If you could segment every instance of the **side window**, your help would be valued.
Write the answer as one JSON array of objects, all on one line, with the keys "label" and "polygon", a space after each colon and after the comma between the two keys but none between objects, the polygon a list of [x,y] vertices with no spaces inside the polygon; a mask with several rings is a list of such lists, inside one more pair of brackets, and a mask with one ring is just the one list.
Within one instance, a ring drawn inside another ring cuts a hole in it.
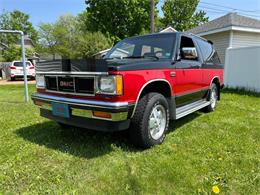
[{"label": "side window", "polygon": [[203,57],[203,61],[210,63],[216,64],[220,64],[221,63],[217,53],[214,48],[212,44],[205,41],[201,39],[197,39],[197,42],[202,52]]},{"label": "side window", "polygon": [[218,55],[216,51],[215,51],[211,59],[211,62],[215,64],[221,64],[221,62]]},{"label": "side window", "polygon": [[197,50],[192,39],[188,37],[183,36],[181,37],[180,50],[180,55],[181,59],[188,60],[198,61],[198,55]]},{"label": "side window", "polygon": [[200,48],[202,53],[203,61],[208,62],[212,56],[214,52],[214,50],[213,46],[209,43],[199,38],[197,38],[197,42]]}]

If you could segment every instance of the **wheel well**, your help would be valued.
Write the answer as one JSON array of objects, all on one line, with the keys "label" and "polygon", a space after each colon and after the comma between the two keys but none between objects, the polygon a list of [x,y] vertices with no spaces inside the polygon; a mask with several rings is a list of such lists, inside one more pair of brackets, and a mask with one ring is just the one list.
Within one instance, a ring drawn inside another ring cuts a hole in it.
[{"label": "wheel well", "polygon": [[212,83],[215,83],[217,85],[218,91],[218,100],[220,100],[220,86],[219,77],[218,79],[217,77],[213,79]]},{"label": "wheel well", "polygon": [[169,84],[165,81],[155,81],[153,82],[152,82],[145,86],[141,93],[140,97],[139,98],[139,99],[148,93],[152,92],[156,92],[161,94],[166,98],[170,98],[171,96],[171,88]]}]

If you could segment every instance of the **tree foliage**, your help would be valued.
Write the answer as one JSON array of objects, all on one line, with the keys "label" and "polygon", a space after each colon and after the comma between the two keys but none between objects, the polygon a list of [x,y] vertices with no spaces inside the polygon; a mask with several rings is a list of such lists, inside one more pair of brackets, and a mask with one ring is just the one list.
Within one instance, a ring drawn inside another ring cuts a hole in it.
[{"label": "tree foliage", "polygon": [[[4,50],[2,54],[2,58],[4,59],[1,59],[7,62],[11,62],[12,61],[21,59],[21,47],[17,46],[19,45],[12,44],[10,46],[9,44],[8,50]],[[34,49],[32,49],[26,48],[25,50],[26,56],[31,55],[35,52]]]},{"label": "tree foliage", "polygon": [[206,13],[203,11],[196,11],[196,9],[200,0],[165,0],[163,7],[162,5],[162,10],[164,14],[164,16],[161,21],[164,26],[164,27],[171,26],[177,30],[180,31],[184,31],[188,30],[208,21],[208,17],[206,17]]},{"label": "tree foliage", "polygon": [[84,16],[86,26],[91,32],[100,31],[105,34],[107,33],[111,36],[116,40],[131,36],[140,34],[146,31],[149,31],[150,24],[150,20],[149,16],[150,12],[150,0],[102,0],[104,1],[96,0],[85,0],[87,6],[86,13],[82,16]]},{"label": "tree foliage", "polygon": [[67,14],[62,16],[54,23],[44,23],[40,24],[39,29],[39,33],[40,37],[39,42],[40,48],[37,50],[43,53],[47,53],[52,54],[54,60],[56,54],[58,54],[64,58],[85,58],[90,57],[94,54],[100,51],[111,47],[111,41],[107,38],[100,32],[88,32],[85,28],[80,21],[79,17],[72,16]]},{"label": "tree foliage", "polygon": [[[24,32],[24,34],[28,36],[32,40],[35,45],[37,44],[37,32],[34,28],[32,24],[29,20],[29,15],[26,14],[17,10],[12,11],[14,12],[3,12],[0,16],[0,29],[7,30],[20,30]],[[0,35],[0,42],[4,43],[8,47],[2,51],[2,56],[3,60],[7,61],[11,61],[15,60],[20,59],[21,55],[21,49],[19,46],[20,42],[19,41],[20,38],[19,35],[2,33]],[[26,49],[26,54],[28,54],[28,52],[33,52],[28,50],[30,49]]]},{"label": "tree foliage", "polygon": [[[19,30],[23,31],[25,35],[28,35],[36,44],[37,38],[37,32],[34,28],[32,24],[29,20],[29,15],[17,10],[12,11],[14,12],[3,12],[0,16],[0,29],[9,30]],[[2,34],[1,36],[4,43],[9,44],[17,43],[18,37],[13,35],[4,35]],[[5,39],[4,41],[3,39],[4,37]]]},{"label": "tree foliage", "polygon": [[53,57],[53,59],[55,59],[56,49],[57,41],[55,35],[54,36],[55,27],[53,24],[49,23],[41,23],[39,26],[38,35],[39,33],[39,44],[37,48],[37,51],[40,53],[48,53],[52,55]]}]

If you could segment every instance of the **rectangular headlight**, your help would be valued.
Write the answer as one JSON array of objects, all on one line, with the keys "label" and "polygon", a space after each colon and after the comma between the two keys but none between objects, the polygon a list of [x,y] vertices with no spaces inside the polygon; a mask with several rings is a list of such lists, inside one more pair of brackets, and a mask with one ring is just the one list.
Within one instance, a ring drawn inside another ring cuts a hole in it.
[{"label": "rectangular headlight", "polygon": [[44,88],[45,86],[45,79],[43,75],[36,75],[36,87],[39,88]]},{"label": "rectangular headlight", "polygon": [[97,93],[103,94],[118,95],[122,95],[123,93],[123,82],[122,75],[114,75],[110,76],[100,76],[98,80],[97,86],[98,90]]}]

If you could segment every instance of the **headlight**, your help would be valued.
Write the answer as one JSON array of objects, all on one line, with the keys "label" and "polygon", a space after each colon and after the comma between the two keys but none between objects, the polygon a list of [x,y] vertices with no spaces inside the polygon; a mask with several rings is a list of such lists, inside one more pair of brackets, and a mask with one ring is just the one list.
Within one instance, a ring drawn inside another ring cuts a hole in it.
[{"label": "headlight", "polygon": [[45,86],[45,79],[43,75],[36,75],[36,86],[39,88],[44,88]]},{"label": "headlight", "polygon": [[103,94],[118,95],[122,95],[123,93],[123,82],[122,75],[115,75],[111,76],[100,76],[98,80],[97,87],[98,88],[97,93]]}]

